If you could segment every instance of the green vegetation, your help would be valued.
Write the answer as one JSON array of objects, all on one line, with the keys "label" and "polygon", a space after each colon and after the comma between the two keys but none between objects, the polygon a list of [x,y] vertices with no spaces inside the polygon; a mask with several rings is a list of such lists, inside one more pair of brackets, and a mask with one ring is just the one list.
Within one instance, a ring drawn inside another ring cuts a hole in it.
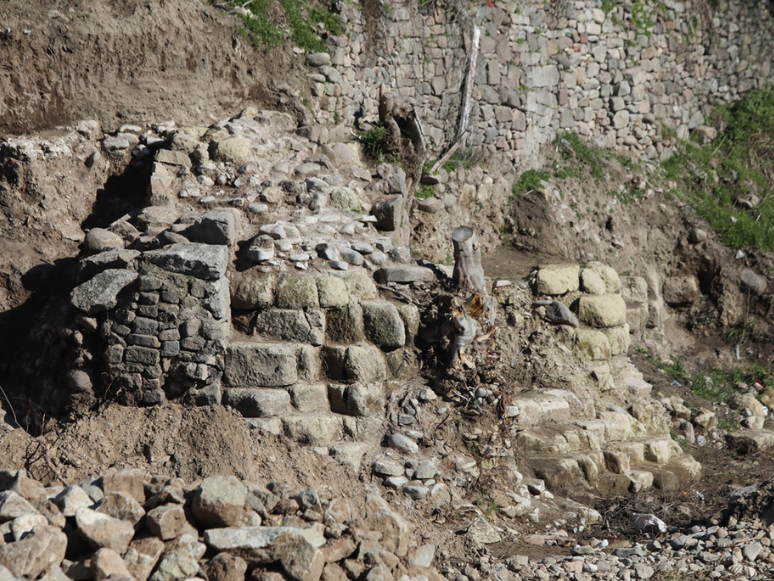
[{"label": "green vegetation", "polygon": [[750,366],[739,366],[730,371],[719,368],[701,367],[693,370],[689,370],[682,359],[676,357],[670,361],[660,361],[651,357],[651,361],[669,376],[680,383],[689,387],[693,393],[705,400],[716,402],[727,402],[737,393],[735,387],[740,384],[751,385],[757,378],[769,386],[774,379],[771,368],[764,367],[756,363]]},{"label": "green vegetation", "polygon": [[468,150],[458,151],[451,155],[449,159],[442,165],[447,172],[452,172],[457,170],[460,167],[466,170],[470,169],[479,162],[478,156],[476,154],[472,149],[466,149]]},{"label": "green vegetation", "polygon": [[282,29],[286,27],[290,32],[295,43],[304,50],[318,52],[326,50],[325,42],[319,36],[325,32],[336,35],[343,34],[343,26],[338,16],[312,0],[278,0],[284,14],[284,22],[278,23],[270,16],[271,0],[251,0],[246,3],[236,0],[229,0],[231,5],[247,9],[249,13],[239,15],[243,22],[242,33],[260,48],[270,48],[281,44],[286,36]]},{"label": "green vegetation", "polygon": [[730,108],[717,108],[712,116],[714,124],[725,127],[712,143],[702,144],[691,142],[684,144],[682,152],[663,163],[667,178],[677,182],[676,193],[695,207],[698,213],[710,222],[723,241],[732,248],[752,247],[765,251],[774,250],[774,151],[774,89],[768,88],[751,92]]},{"label": "green vegetation", "polygon": [[420,184],[415,191],[415,197],[422,199],[426,199],[434,197],[435,193],[434,189],[431,185],[425,184]]},{"label": "green vegetation", "polygon": [[383,163],[386,149],[384,140],[386,135],[386,127],[381,126],[377,126],[367,131],[361,132],[358,137],[363,146],[366,155],[379,163]]},{"label": "green vegetation", "polygon": [[514,196],[536,190],[543,187],[543,182],[549,179],[550,175],[547,171],[541,170],[527,170],[522,173],[517,181],[512,185],[512,191]]}]

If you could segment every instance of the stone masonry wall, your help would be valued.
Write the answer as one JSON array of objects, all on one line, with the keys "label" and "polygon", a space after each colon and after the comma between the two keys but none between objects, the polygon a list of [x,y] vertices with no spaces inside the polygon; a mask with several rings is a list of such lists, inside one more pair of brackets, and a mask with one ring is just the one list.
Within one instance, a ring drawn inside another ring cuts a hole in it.
[{"label": "stone masonry wall", "polygon": [[[712,138],[715,131],[704,122],[715,104],[731,104],[745,93],[772,82],[773,74],[770,55],[774,53],[774,19],[766,3],[733,3],[722,1],[713,10],[705,0],[681,2],[667,0],[603,4],[596,1],[528,2],[500,1],[471,8],[465,15],[450,6],[432,3],[418,7],[411,2],[390,2],[376,22],[351,4],[345,4],[342,13],[349,36],[331,38],[331,55],[308,55],[314,73],[308,75],[314,107],[320,109],[318,121],[325,123],[352,122],[355,111],[363,104],[367,119],[376,119],[381,84],[417,108],[434,155],[439,154],[452,138],[457,121],[470,32],[475,23],[482,31],[467,146],[501,153],[520,166],[535,164],[540,147],[552,141],[559,131],[574,131],[602,144],[652,159],[670,157],[676,139],[687,139],[693,130],[702,138]],[[328,138],[324,132],[317,136],[322,143]]]}]

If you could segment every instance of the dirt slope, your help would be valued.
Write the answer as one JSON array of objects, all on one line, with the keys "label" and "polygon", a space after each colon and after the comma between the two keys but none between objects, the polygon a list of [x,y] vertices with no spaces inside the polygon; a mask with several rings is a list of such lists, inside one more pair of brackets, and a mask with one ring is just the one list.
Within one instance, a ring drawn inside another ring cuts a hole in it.
[{"label": "dirt slope", "polygon": [[121,124],[174,119],[182,123],[219,118],[248,98],[258,101],[266,98],[266,80],[279,83],[298,74],[298,62],[289,46],[279,47],[267,55],[255,51],[238,32],[238,19],[225,11],[199,1],[169,0],[88,0],[53,3],[42,0],[10,0],[0,4],[0,51],[4,55],[0,73],[0,133],[20,134],[43,130],[82,119],[98,119],[105,130],[117,129]]}]

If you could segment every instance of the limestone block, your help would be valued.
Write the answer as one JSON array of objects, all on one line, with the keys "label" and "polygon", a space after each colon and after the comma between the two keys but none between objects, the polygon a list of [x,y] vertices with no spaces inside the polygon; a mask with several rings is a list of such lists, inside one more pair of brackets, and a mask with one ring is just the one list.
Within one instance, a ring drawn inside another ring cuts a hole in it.
[{"label": "limestone block", "polygon": [[541,266],[538,272],[536,280],[536,290],[537,294],[554,296],[576,291],[579,289],[579,281],[580,267],[577,265],[549,265],[545,266]]},{"label": "limestone block", "polygon": [[580,321],[593,327],[602,328],[620,326],[626,324],[626,304],[620,295],[614,294],[601,295],[584,296],[579,299],[579,317]]},{"label": "limestone block", "polygon": [[149,511],[146,518],[147,527],[153,535],[163,540],[170,540],[179,536],[187,523],[183,506],[176,504],[165,504]]},{"label": "limestone block", "polygon": [[121,520],[125,520],[131,523],[136,526],[145,514],[145,511],[140,503],[131,496],[125,492],[118,492],[114,491],[106,493],[95,510],[100,513],[108,515]]},{"label": "limestone block", "polygon": [[344,373],[347,379],[366,382],[376,382],[387,378],[387,369],[383,354],[379,349],[371,345],[354,345],[347,348],[343,363]]},{"label": "limestone block", "polygon": [[555,488],[569,485],[574,482],[583,477],[583,473],[575,458],[549,458],[540,459],[539,463],[532,463],[533,469],[537,478],[544,480],[546,485],[551,488]]},{"label": "limestone block", "polygon": [[643,277],[635,276],[628,276],[620,278],[622,296],[627,304],[643,304],[647,303],[648,297],[648,287],[647,282]]},{"label": "limestone block", "polygon": [[628,324],[624,324],[623,326],[606,328],[602,331],[608,339],[610,346],[612,356],[623,354],[627,353],[631,342],[630,329]]},{"label": "limestone block", "polygon": [[605,465],[608,470],[616,474],[629,474],[630,470],[630,458],[628,453],[620,451],[604,451]]},{"label": "limestone block", "polygon": [[319,304],[318,291],[315,279],[311,277],[306,277],[288,276],[280,281],[276,290],[276,307],[286,309],[302,309],[311,307],[318,308]]},{"label": "limestone block", "polygon": [[296,384],[289,387],[288,390],[293,406],[299,411],[303,413],[322,413],[330,411],[330,406],[328,398],[328,387],[324,384]]},{"label": "limestone block", "polygon": [[161,268],[170,272],[187,275],[206,280],[215,280],[223,277],[229,261],[229,250],[226,246],[195,243],[176,243],[159,251],[147,252],[145,256],[149,256],[152,263]]},{"label": "limestone block", "polygon": [[531,86],[536,88],[543,87],[553,87],[559,84],[560,77],[558,69],[555,65],[549,65],[545,66],[537,66],[528,68],[529,79]]},{"label": "limestone block", "polygon": [[384,266],[375,272],[374,277],[378,282],[383,283],[395,282],[406,284],[414,282],[433,282],[436,278],[435,274],[431,269],[422,266],[400,265]]},{"label": "limestone block", "polygon": [[136,280],[137,273],[129,270],[107,269],[72,290],[70,297],[72,305],[90,315],[114,308],[118,302],[117,296],[123,289]]},{"label": "limestone block", "polygon": [[606,335],[600,331],[589,329],[578,329],[576,337],[576,343],[574,353],[577,358],[587,360],[606,360],[611,358],[611,349],[609,341]]},{"label": "limestone block", "polygon": [[580,287],[583,292],[594,295],[602,295],[606,294],[607,290],[604,282],[597,272],[588,268],[583,268],[580,273]]},{"label": "limestone block", "polygon": [[297,380],[311,382],[316,380],[320,377],[321,369],[321,364],[320,349],[310,345],[298,345],[296,354],[297,360]]},{"label": "limestone block", "polygon": [[692,276],[674,277],[667,278],[664,282],[662,291],[663,293],[663,300],[670,306],[676,307],[689,305],[693,303],[700,297],[701,293],[697,277]]},{"label": "limestone block", "polygon": [[118,553],[110,549],[103,548],[94,553],[91,559],[91,571],[95,581],[102,581],[113,576],[116,578],[127,578],[130,574],[125,563]]},{"label": "limestone block", "polygon": [[645,460],[659,464],[665,464],[669,462],[672,457],[683,452],[677,443],[671,439],[655,440],[645,442]]},{"label": "limestone block", "polygon": [[278,387],[290,385],[297,381],[297,347],[289,344],[233,343],[229,346],[226,356],[226,363],[224,375],[225,384],[234,387]]},{"label": "limestone block", "polygon": [[621,290],[621,282],[617,272],[611,267],[599,262],[591,262],[585,266],[586,268],[598,274],[604,283],[606,288],[606,293],[619,293]]},{"label": "limestone block", "polygon": [[138,581],[143,581],[147,580],[159,559],[164,548],[164,544],[160,539],[153,537],[148,537],[133,540],[130,544],[129,549],[124,556],[124,561],[131,575]]},{"label": "limestone block", "polygon": [[248,310],[259,309],[266,309],[274,304],[274,289],[276,280],[274,275],[270,274],[263,274],[258,276],[244,279],[232,288],[232,295],[231,300],[232,306],[236,309]]},{"label": "limestone block", "polygon": [[303,310],[269,309],[259,313],[255,319],[255,331],[265,337],[280,339],[287,341],[294,341],[318,345],[322,345],[323,335],[322,330],[311,326]]},{"label": "limestone block", "polygon": [[342,307],[349,303],[349,295],[345,281],[340,278],[331,276],[325,276],[317,279],[317,283],[319,306],[323,308]]},{"label": "limestone block", "polygon": [[748,411],[750,415],[765,417],[763,404],[750,394],[741,394],[733,397],[729,403],[731,407],[744,413]]},{"label": "limestone block", "polygon": [[373,343],[384,350],[391,350],[403,346],[406,340],[404,324],[397,309],[393,304],[386,301],[371,301],[362,303],[364,328],[366,336]]},{"label": "limestone block", "polygon": [[285,389],[271,389],[229,388],[224,391],[222,404],[232,407],[246,417],[275,417],[292,412],[290,395]]}]

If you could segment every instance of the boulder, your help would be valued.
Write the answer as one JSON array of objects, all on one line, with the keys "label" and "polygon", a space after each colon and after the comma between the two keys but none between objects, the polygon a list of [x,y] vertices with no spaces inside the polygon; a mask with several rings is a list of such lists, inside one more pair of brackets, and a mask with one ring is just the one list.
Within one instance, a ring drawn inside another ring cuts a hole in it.
[{"label": "boulder", "polygon": [[670,306],[675,307],[686,306],[692,304],[700,297],[701,293],[698,280],[695,276],[684,276],[682,277],[669,277],[664,282],[662,292],[664,301]]},{"label": "boulder", "polygon": [[273,417],[285,415],[292,411],[290,395],[287,390],[262,388],[258,389],[230,388],[224,391],[222,404],[231,406],[245,417]]},{"label": "boulder", "polygon": [[580,267],[577,265],[548,265],[546,266],[541,266],[537,273],[536,282],[536,294],[556,296],[579,290],[579,282]]},{"label": "boulder", "polygon": [[474,543],[478,545],[496,543],[501,541],[501,537],[494,528],[483,517],[479,517],[470,524],[466,532],[466,536]]},{"label": "boulder", "polygon": [[238,556],[227,553],[219,553],[212,558],[206,567],[207,577],[210,581],[244,581],[247,569],[247,561]]},{"label": "boulder", "polygon": [[740,285],[744,291],[748,291],[756,295],[763,295],[767,288],[767,280],[750,269],[744,269],[740,272],[739,277]]},{"label": "boulder", "polygon": [[383,354],[378,348],[370,345],[354,345],[347,348],[343,363],[344,373],[348,379],[367,383],[380,381],[387,378],[387,369]]},{"label": "boulder", "polygon": [[15,576],[35,579],[61,563],[64,558],[67,545],[67,536],[59,529],[48,526],[40,526],[21,540],[0,546],[0,567],[4,567]]},{"label": "boulder", "polygon": [[149,511],[146,516],[146,523],[151,534],[163,540],[170,540],[179,536],[182,532],[187,522],[183,506],[176,504],[165,504]]},{"label": "boulder", "polygon": [[94,228],[89,231],[85,238],[84,245],[84,250],[90,253],[97,253],[111,249],[123,249],[125,245],[123,238],[117,234],[105,229],[99,228]]},{"label": "boulder", "polygon": [[17,518],[29,515],[36,515],[40,513],[25,499],[22,496],[11,490],[0,492],[0,522],[4,522],[11,521]]},{"label": "boulder", "polygon": [[161,250],[147,253],[152,263],[161,268],[170,272],[182,274],[206,280],[216,280],[224,276],[229,260],[229,252],[227,247],[207,244],[193,243],[175,243]]},{"label": "boulder", "polygon": [[206,527],[217,527],[244,526],[250,524],[255,524],[256,516],[260,522],[258,515],[246,505],[248,491],[246,486],[234,476],[215,476],[213,477],[205,478],[195,494],[191,509],[196,519]]},{"label": "boulder", "polygon": [[240,166],[245,163],[251,154],[251,143],[247,138],[240,136],[233,136],[218,140],[215,144],[214,159]]},{"label": "boulder", "polygon": [[90,507],[95,503],[84,490],[79,486],[75,485],[71,485],[66,488],[54,498],[54,502],[60,509],[65,517],[70,517],[75,516],[77,509],[84,507]]},{"label": "boulder", "polygon": [[131,541],[128,552],[124,556],[124,561],[131,575],[138,581],[146,581],[157,563],[161,555],[165,545],[162,541],[155,537],[145,537]]},{"label": "boulder", "polygon": [[125,469],[103,476],[102,481],[102,487],[106,495],[111,492],[121,492],[126,494],[142,505],[145,501],[145,482],[147,475],[145,471],[140,469]]},{"label": "boulder", "polygon": [[234,212],[229,209],[215,209],[201,216],[185,231],[185,235],[193,242],[197,242],[214,245],[224,245],[229,246],[233,245],[235,238],[235,219]]},{"label": "boulder", "polygon": [[106,493],[96,509],[97,512],[110,516],[114,518],[127,521],[136,526],[146,513],[141,504],[127,493],[114,491]]},{"label": "boulder", "polygon": [[371,214],[376,217],[376,224],[377,229],[385,231],[395,231],[400,229],[403,224],[403,215],[404,199],[402,195],[398,195],[385,198],[375,203],[371,210]]},{"label": "boulder", "polygon": [[584,296],[579,299],[579,317],[580,321],[593,327],[601,328],[621,326],[626,323],[626,304],[621,296],[617,294],[608,294],[606,295],[600,295]]},{"label": "boulder", "polygon": [[91,571],[95,581],[102,581],[110,577],[121,578],[131,577],[124,561],[120,555],[111,549],[103,548],[95,553],[91,558]]},{"label": "boulder", "polygon": [[579,322],[575,314],[570,311],[569,307],[560,301],[551,301],[545,308],[545,318],[553,324],[568,325],[575,327],[579,327]]},{"label": "boulder", "polygon": [[391,552],[400,557],[406,557],[413,526],[402,517],[392,510],[384,499],[376,495],[369,495],[366,499],[364,524],[371,530],[382,534],[380,544],[384,550]]},{"label": "boulder", "polygon": [[105,514],[99,513],[91,509],[81,507],[76,510],[75,519],[78,530],[83,538],[96,550],[103,547],[111,549],[123,555],[127,551],[128,546],[134,535],[134,527],[132,523],[114,518]]},{"label": "boulder", "polygon": [[117,296],[126,287],[137,279],[138,273],[128,270],[108,269],[99,273],[91,279],[74,288],[70,295],[71,304],[77,308],[91,315],[114,308],[118,304]]}]

